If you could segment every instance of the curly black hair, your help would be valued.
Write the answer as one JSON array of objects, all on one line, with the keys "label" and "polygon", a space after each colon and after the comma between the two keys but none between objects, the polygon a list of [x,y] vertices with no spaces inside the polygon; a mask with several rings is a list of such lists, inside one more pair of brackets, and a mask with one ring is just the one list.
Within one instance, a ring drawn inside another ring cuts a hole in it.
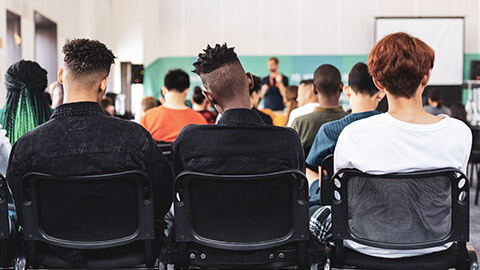
[{"label": "curly black hair", "polygon": [[197,62],[193,63],[194,68],[193,72],[199,75],[202,74],[207,74],[223,66],[228,63],[235,62],[239,62],[237,55],[234,51],[234,47],[228,48],[226,43],[222,44],[224,45],[216,44],[213,48],[208,45],[206,49],[203,49],[204,53],[198,54],[198,58]]},{"label": "curly black hair", "polygon": [[111,66],[114,62],[115,56],[111,50],[107,48],[104,44],[96,40],[82,39],[73,39],[65,44],[62,50],[64,54],[64,61],[69,70],[75,74],[81,76],[101,72],[108,75]]}]

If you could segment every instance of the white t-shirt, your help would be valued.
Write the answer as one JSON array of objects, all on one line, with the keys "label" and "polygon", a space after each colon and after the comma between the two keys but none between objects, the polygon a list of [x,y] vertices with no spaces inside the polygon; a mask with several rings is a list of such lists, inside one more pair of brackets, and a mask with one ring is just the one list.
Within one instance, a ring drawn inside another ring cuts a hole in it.
[{"label": "white t-shirt", "polygon": [[[439,115],[444,118],[437,123],[424,125],[408,123],[394,118],[388,112],[354,122],[346,127],[340,135],[334,153],[334,165],[335,171],[345,168],[355,168],[363,172],[375,174],[397,173],[451,167],[459,169],[465,173],[470,153],[472,141],[472,135],[470,130],[463,122],[445,115]],[[395,258],[414,256],[435,252],[447,249],[451,243],[436,247],[411,250],[396,250],[375,248],[357,243],[353,241],[346,240],[344,245],[359,252],[376,257]]]},{"label": "white t-shirt", "polygon": [[320,106],[319,103],[308,103],[304,105],[291,111],[287,125],[287,127],[291,127],[295,118],[311,113],[314,111],[314,108]]}]

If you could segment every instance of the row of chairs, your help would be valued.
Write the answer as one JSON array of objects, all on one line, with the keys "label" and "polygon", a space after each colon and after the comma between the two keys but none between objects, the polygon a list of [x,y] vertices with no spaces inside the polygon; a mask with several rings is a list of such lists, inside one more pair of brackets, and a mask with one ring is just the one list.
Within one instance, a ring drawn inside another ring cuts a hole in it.
[{"label": "row of chairs", "polygon": [[[325,249],[314,245],[309,237],[308,220],[308,186],[304,174],[294,170],[258,175],[218,175],[184,172],[175,179],[175,221],[174,230],[159,252],[154,247],[155,236],[152,187],[148,176],[139,170],[114,174],[76,177],[61,177],[35,173],[28,174],[21,181],[25,255],[16,252],[16,269],[31,267],[63,268],[72,267],[58,258],[65,252],[80,250],[84,260],[79,268],[116,268],[138,266],[153,268],[155,259],[159,258],[158,268],[186,268],[190,266],[224,268],[282,268],[292,266],[315,269],[319,264],[342,268],[350,266],[371,269],[477,269],[478,265],[475,251],[465,245],[469,237],[469,186],[467,178],[455,168],[403,174],[371,175],[354,170],[342,170],[335,175],[322,177],[322,203],[332,206],[333,237],[336,247]],[[444,251],[421,256],[398,259],[375,258],[354,251],[344,246],[344,240],[351,240],[374,247],[396,249],[412,249],[432,247],[452,242],[452,246]],[[7,189],[3,178],[0,187],[0,250],[5,267],[9,265],[14,252],[8,246]],[[52,255],[50,249],[42,249],[43,243],[57,247]],[[330,168],[328,158],[322,165],[323,170]]]}]

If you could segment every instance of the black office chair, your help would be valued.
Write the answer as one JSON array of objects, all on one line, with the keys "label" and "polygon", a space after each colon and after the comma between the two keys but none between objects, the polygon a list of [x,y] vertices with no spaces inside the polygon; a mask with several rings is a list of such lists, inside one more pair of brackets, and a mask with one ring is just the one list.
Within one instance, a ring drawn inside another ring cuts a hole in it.
[{"label": "black office chair", "polygon": [[6,181],[3,175],[0,174],[0,268],[7,267],[11,265],[13,252],[12,251],[9,240],[10,234],[9,220],[8,211],[8,190]]},{"label": "black office chair", "polygon": [[157,146],[159,147],[163,154],[167,159],[169,161],[171,161],[171,152],[172,144],[171,142],[157,141],[156,142]]},{"label": "black office chair", "polygon": [[[350,169],[342,169],[333,176],[332,231],[335,246],[330,255],[333,267],[343,268],[350,266],[367,269],[479,269],[475,252],[471,247],[467,251],[466,243],[469,239],[469,186],[467,178],[457,169],[447,169],[383,175],[373,175]],[[379,248],[402,250],[420,249],[434,247],[453,242],[449,249],[425,255],[401,258],[380,258],[366,255],[344,247],[344,240],[351,240],[364,245]]]},{"label": "black office chair", "polygon": [[30,173],[24,176],[21,181],[22,207],[24,238],[27,250],[27,264],[35,268],[40,266],[50,268],[111,268],[132,267],[142,265],[152,267],[154,263],[152,244],[155,236],[154,229],[153,196],[151,183],[149,178],[143,171],[129,171],[119,173],[85,176],[55,176],[38,173]]},{"label": "black office chair", "polygon": [[239,269],[268,268],[281,268],[291,266],[307,267],[311,264],[313,268],[324,259],[324,252],[309,248],[308,209],[308,185],[305,176],[299,170],[290,170],[282,172],[254,175],[215,175],[190,172],[182,172],[175,181],[175,243],[163,249],[160,261],[172,268],[186,268],[190,266]]},{"label": "black office chair", "polygon": [[333,171],[334,169],[334,156],[335,155],[331,154],[324,158],[321,164],[322,172],[320,172],[321,186],[321,191],[320,189],[321,194],[320,199],[320,205],[331,205],[332,201],[332,184],[331,179],[334,173]]},{"label": "black office chair", "polygon": [[480,186],[480,171],[478,167],[480,163],[480,126],[472,126],[471,128],[473,140],[472,141],[472,148],[469,161],[469,175],[468,175],[470,179],[473,179],[474,172],[476,173],[476,177],[477,181],[475,199],[475,205],[478,205]]}]

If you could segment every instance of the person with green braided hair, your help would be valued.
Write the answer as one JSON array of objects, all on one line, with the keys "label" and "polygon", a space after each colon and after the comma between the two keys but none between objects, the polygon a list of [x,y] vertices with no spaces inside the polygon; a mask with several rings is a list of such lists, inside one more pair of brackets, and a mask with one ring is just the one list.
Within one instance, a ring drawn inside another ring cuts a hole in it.
[{"label": "person with green braided hair", "polygon": [[52,112],[49,106],[45,100],[43,94],[47,86],[47,71],[42,68],[37,62],[22,60],[11,65],[8,69],[5,75],[5,81],[7,92],[7,98],[5,107],[0,111],[0,123],[6,131],[6,136],[10,139],[10,143],[13,144],[23,135],[29,131],[49,120]]}]

